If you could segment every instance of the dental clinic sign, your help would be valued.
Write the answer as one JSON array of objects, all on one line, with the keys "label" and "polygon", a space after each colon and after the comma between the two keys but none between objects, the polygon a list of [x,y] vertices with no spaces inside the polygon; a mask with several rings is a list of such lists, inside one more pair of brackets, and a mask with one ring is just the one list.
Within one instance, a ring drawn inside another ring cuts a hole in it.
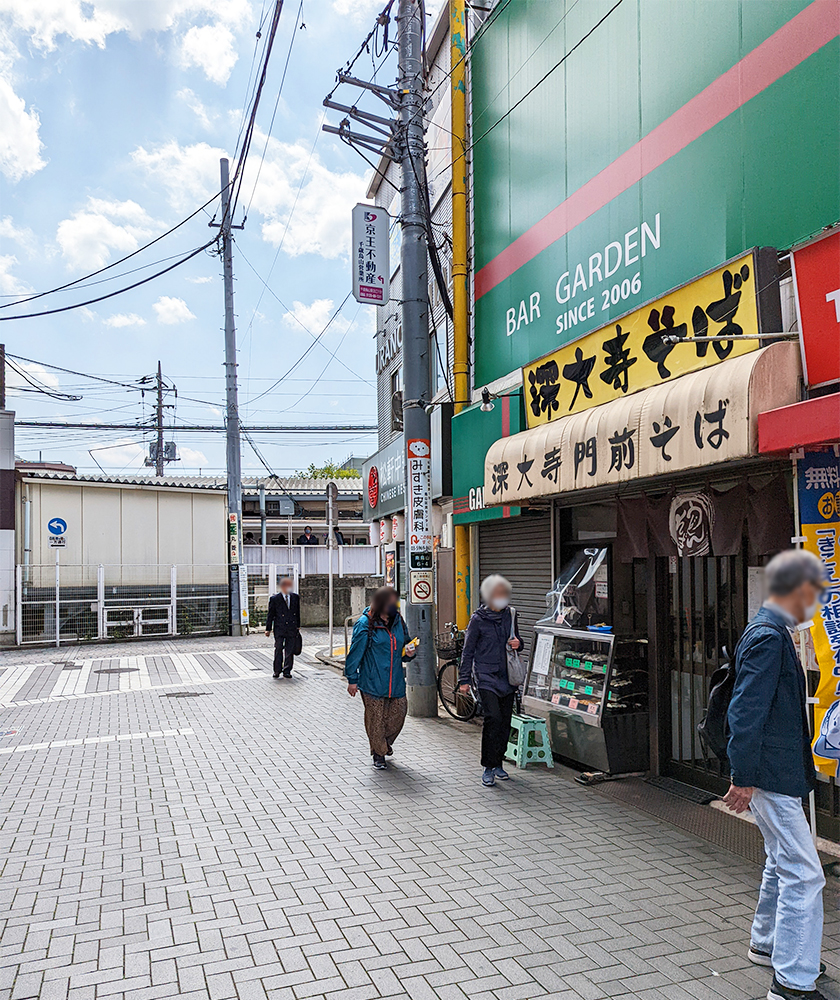
[{"label": "dental clinic sign", "polygon": [[389,300],[390,260],[389,227],[391,221],[386,210],[377,206],[362,204],[357,204],[352,211],[352,240],[353,296],[361,304],[385,305]]}]

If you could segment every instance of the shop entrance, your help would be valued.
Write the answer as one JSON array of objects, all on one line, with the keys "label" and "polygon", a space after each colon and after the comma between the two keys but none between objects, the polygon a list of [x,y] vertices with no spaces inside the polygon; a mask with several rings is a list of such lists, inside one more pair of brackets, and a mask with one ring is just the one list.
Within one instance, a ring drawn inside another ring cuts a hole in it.
[{"label": "shop entrance", "polygon": [[730,658],[746,624],[746,569],[743,554],[718,557],[657,558],[657,571],[668,593],[668,602],[662,602],[659,634],[663,637],[660,668],[661,691],[669,703],[660,705],[661,736],[660,757],[663,772],[679,780],[720,793],[725,791],[729,782],[725,769],[717,759],[705,757],[696,728],[707,704],[710,677],[725,661],[722,647],[726,646]]}]

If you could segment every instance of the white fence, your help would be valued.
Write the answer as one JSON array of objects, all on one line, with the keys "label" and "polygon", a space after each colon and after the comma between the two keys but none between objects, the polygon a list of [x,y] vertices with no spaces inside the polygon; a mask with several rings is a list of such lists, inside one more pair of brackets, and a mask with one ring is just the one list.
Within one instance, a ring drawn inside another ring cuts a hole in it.
[{"label": "white fence", "polygon": [[337,576],[354,575],[376,575],[380,573],[380,550],[378,546],[362,545],[354,546],[346,545],[330,550],[327,546],[264,545],[243,545],[241,550],[243,563],[247,566],[255,565],[265,567],[272,565],[293,567],[300,577],[318,574],[326,575],[329,571],[331,551],[333,571]]},{"label": "white fence", "polygon": [[56,564],[18,566],[16,573],[17,606],[16,639],[18,644],[78,642],[148,636],[224,633],[229,629],[228,565],[154,565],[140,566]]}]

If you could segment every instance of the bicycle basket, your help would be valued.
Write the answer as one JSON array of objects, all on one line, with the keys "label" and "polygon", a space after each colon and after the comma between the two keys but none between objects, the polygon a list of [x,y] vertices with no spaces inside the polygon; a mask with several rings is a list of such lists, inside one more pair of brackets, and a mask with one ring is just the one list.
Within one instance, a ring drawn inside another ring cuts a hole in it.
[{"label": "bicycle basket", "polygon": [[463,648],[464,636],[463,630],[454,634],[451,632],[440,633],[435,636],[434,643],[437,654],[440,658],[447,659],[453,659],[459,657]]}]

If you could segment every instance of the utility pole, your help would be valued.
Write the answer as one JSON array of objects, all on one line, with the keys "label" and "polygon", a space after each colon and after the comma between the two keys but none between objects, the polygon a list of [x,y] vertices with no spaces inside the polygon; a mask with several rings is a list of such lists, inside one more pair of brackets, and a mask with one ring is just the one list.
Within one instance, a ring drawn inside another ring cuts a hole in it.
[{"label": "utility pole", "polygon": [[157,371],[157,394],[156,417],[157,439],[157,449],[155,467],[155,472],[157,477],[162,477],[164,474],[164,434],[163,411],[163,383],[162,376],[161,363],[159,360]]},{"label": "utility pole", "polygon": [[[466,83],[466,0],[450,0],[450,50],[451,64],[450,85],[451,107],[452,193],[452,269],[453,291],[453,369],[455,402],[454,409],[456,414],[463,410],[469,399],[469,331],[468,251],[467,142]],[[454,525],[454,542],[456,590],[456,622],[459,628],[466,628],[469,619],[470,529],[468,525]]]},{"label": "utility pole", "polygon": [[5,344],[0,344],[0,412],[6,409],[6,374],[5,351]]},{"label": "utility pole", "polygon": [[223,157],[220,161],[222,214],[221,227],[224,285],[225,328],[226,422],[226,456],[230,549],[230,598],[231,634],[239,637],[242,633],[242,616],[239,575],[240,568],[242,499],[240,424],[238,411],[236,341],[233,294],[233,279],[229,161]]},{"label": "utility pole", "polygon": [[432,567],[431,437],[430,418],[424,409],[431,397],[431,364],[428,325],[429,304],[428,297],[427,231],[424,210],[425,169],[423,75],[423,3],[419,0],[400,0],[398,14],[400,157],[402,172],[402,239],[401,252],[404,403],[404,436],[406,451],[407,542],[409,579],[406,620],[411,637],[420,639],[416,655],[407,665],[408,714],[415,717],[437,717],[437,701],[431,603],[426,603],[433,591],[430,583]]}]

